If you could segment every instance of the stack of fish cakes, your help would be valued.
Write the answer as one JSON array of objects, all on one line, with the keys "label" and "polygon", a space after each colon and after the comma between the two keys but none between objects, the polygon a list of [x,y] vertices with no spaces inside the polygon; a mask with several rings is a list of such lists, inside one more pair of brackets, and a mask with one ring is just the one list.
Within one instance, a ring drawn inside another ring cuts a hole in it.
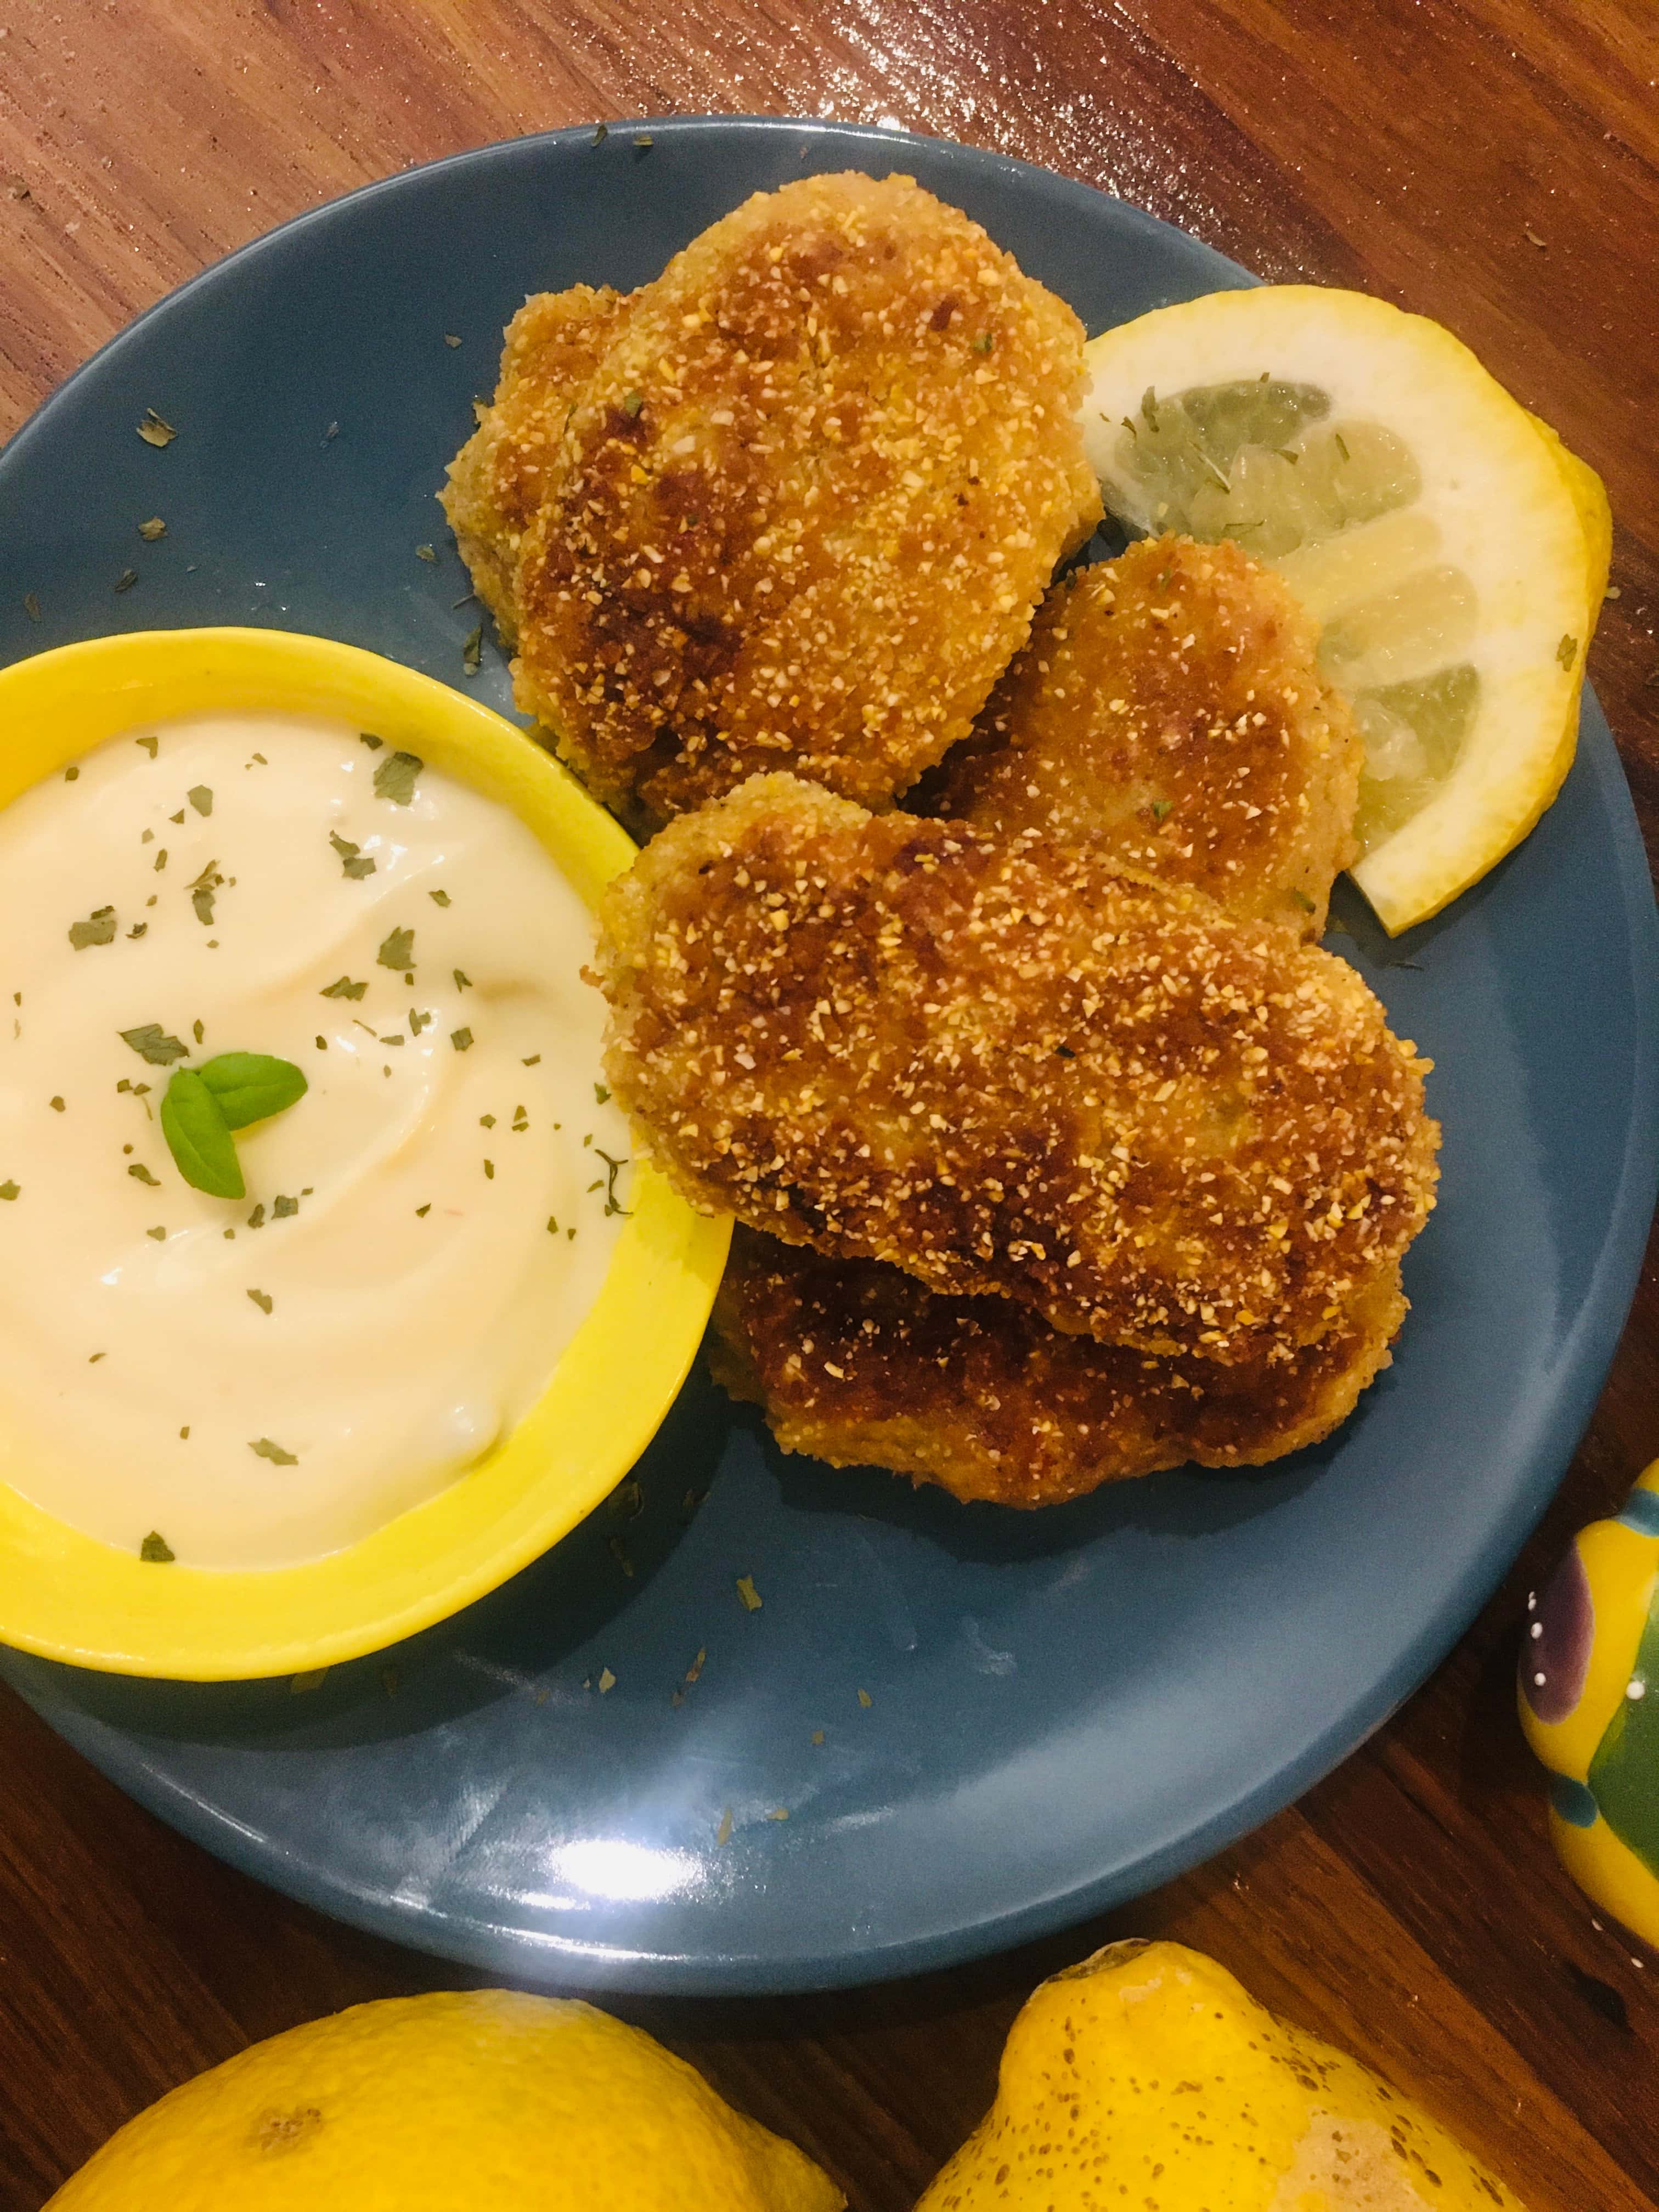
[{"label": "stack of fish cakes", "polygon": [[1423,1109],[1423,1063],[1350,968],[1311,944],[1352,842],[1361,750],[1346,707],[1318,676],[1310,625],[1279,580],[1235,548],[1155,539],[1108,566],[1051,580],[1100,512],[1078,423],[1083,335],[1073,316],[966,220],[904,179],[814,179],[746,203],[630,299],[585,291],[530,301],[509,332],[501,392],[453,468],[446,502],[481,592],[518,647],[518,696],[594,788],[654,841],[611,893],[595,970],[614,1011],[607,1073],[642,1146],[690,1198],[741,1223],[715,1319],[714,1370],[732,1395],[760,1402],[781,1443],[840,1464],[878,1463],[969,1497],[1036,1505],[1166,1465],[1259,1463],[1329,1433],[1379,1370],[1404,1312],[1399,1261],[1432,1206],[1437,1131]]}]

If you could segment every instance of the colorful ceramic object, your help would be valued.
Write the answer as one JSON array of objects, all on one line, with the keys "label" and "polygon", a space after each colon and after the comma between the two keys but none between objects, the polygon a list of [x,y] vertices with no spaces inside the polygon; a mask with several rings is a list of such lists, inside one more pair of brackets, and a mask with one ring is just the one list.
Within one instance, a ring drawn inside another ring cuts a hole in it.
[{"label": "colorful ceramic object", "polygon": [[1550,1821],[1553,1840],[1564,1865],[1583,1889],[1644,1942],[1659,1948],[1659,1460],[1640,1477],[1619,1515],[1582,1529],[1542,1595],[1531,1594],[1518,1682],[1521,1719],[1530,1744],[1552,1774]]}]

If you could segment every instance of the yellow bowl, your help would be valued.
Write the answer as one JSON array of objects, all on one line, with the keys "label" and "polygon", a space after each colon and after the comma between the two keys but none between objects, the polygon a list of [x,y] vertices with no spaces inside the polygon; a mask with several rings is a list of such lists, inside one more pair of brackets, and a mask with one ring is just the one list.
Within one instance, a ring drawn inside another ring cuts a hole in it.
[{"label": "yellow bowl", "polygon": [[[693,1360],[724,1264],[731,1225],[697,1216],[652,1170],[635,1169],[632,1218],[623,1225],[598,1301],[562,1355],[543,1396],[515,1431],[446,1491],[349,1547],[306,1565],[251,1572],[155,1566],[77,1532],[0,1483],[0,1640],[58,1661],[116,1672],[207,1680],[302,1673],[378,1649],[447,1617],[501,1583],[570,1530],[625,1474],[659,1426]],[[589,907],[635,853],[627,836],[559,764],[504,719],[443,684],[354,647],[283,632],[228,628],[131,634],[70,646],[0,670],[0,805],[116,734],[159,719],[213,711],[287,711],[334,716],[376,732],[511,809],[528,825]]]}]

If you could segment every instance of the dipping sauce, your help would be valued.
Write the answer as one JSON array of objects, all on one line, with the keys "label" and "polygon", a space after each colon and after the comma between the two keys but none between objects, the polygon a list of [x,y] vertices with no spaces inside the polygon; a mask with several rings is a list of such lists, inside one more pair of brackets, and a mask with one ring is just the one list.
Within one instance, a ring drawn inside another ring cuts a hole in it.
[{"label": "dipping sauce", "polygon": [[[628,1130],[600,1073],[603,1001],[579,975],[593,944],[588,913],[532,834],[511,811],[381,741],[297,716],[223,716],[168,722],[107,744],[0,811],[0,1476],[51,1514],[110,1544],[219,1568],[278,1567],[347,1545],[451,1482],[529,1411],[599,1290],[629,1202]],[[157,1109],[173,1072],[244,1051],[295,1063],[309,1086],[295,1103],[234,1133],[246,1196],[236,1202],[190,1187],[164,1138]]]}]

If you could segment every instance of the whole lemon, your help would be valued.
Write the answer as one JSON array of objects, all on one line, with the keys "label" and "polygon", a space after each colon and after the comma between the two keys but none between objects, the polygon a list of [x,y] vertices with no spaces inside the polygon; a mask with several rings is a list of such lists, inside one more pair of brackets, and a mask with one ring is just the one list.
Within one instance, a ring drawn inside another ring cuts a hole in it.
[{"label": "whole lemon", "polygon": [[1080,2212],[1120,2204],[1145,2212],[1518,2212],[1518,2203],[1435,2123],[1350,2057],[1275,2019],[1215,1961],[1172,1942],[1118,1942],[1041,1985],[1018,2015],[1004,2050],[997,2097],[989,2115],[922,2196],[915,2212]]},{"label": "whole lemon", "polygon": [[696,2072],[648,2037],[583,2002],[489,1990],[373,2002],[276,2036],[174,2090],[127,2124],[51,2200],[53,2212],[838,2212],[843,2196],[804,2154],[727,2106]]}]

